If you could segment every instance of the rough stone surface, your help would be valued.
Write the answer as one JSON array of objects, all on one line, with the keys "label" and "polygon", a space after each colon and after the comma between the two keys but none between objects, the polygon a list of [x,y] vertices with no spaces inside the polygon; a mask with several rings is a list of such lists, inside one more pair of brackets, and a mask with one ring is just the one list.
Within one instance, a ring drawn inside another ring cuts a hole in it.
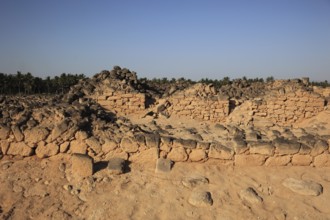
[{"label": "rough stone surface", "polygon": [[259,203],[263,202],[263,199],[260,195],[259,197],[258,193],[251,187],[246,188],[248,189],[242,190],[241,189],[240,196],[243,201],[247,201],[249,203]]},{"label": "rough stone surface", "polygon": [[94,137],[91,137],[85,140],[85,141],[88,146],[97,154],[101,152],[102,148],[98,140]]},{"label": "rough stone surface", "polygon": [[208,184],[209,182],[209,181],[206,177],[197,175],[192,175],[194,176],[190,176],[183,178],[182,183],[184,186],[190,188],[194,188],[198,186]]},{"label": "rough stone surface", "polygon": [[59,146],[53,143],[46,144],[43,142],[39,142],[37,147],[36,152],[37,157],[42,158],[50,157],[55,155],[58,154],[59,150]]},{"label": "rough stone surface", "polygon": [[289,189],[294,192],[302,195],[313,196],[318,196],[323,193],[323,188],[321,184],[312,181],[300,180],[292,178],[288,178],[284,180],[282,184]]},{"label": "rough stone surface", "polygon": [[235,155],[235,165],[240,166],[260,166],[264,164],[265,162],[266,157],[262,155]]},{"label": "rough stone surface", "polygon": [[175,162],[182,162],[187,160],[188,158],[188,156],[185,149],[182,147],[178,147],[176,148],[172,148],[171,152],[167,155],[167,158]]},{"label": "rough stone surface", "polygon": [[0,126],[0,140],[4,140],[8,138],[10,132],[10,128],[6,126]]},{"label": "rough stone surface", "polygon": [[40,142],[37,147],[36,150],[36,154],[39,158],[43,158],[50,157],[56,155],[59,151],[59,146],[53,143],[50,143],[45,145],[44,143]]},{"label": "rough stone surface", "polygon": [[81,154],[73,154],[71,159],[72,165],[71,170],[73,174],[78,176],[81,177],[87,177],[93,175],[93,160],[90,156]]},{"label": "rough stone surface", "polygon": [[6,154],[13,155],[30,156],[33,154],[33,149],[31,148],[23,142],[17,142],[19,143],[13,142],[15,143],[11,143],[9,148]]},{"label": "rough stone surface", "polygon": [[314,159],[314,165],[317,167],[330,167],[330,154],[323,154],[316,156]]},{"label": "rough stone surface", "polygon": [[150,148],[158,148],[160,144],[160,138],[158,134],[148,134],[144,136],[146,137],[145,138],[146,146]]},{"label": "rough stone surface", "polygon": [[70,147],[71,153],[84,154],[86,154],[87,150],[87,144],[85,142],[77,140],[74,140],[70,142]]},{"label": "rough stone surface", "polygon": [[35,144],[46,139],[49,134],[49,132],[46,128],[42,127],[33,127],[35,128],[25,130],[24,133],[25,138],[25,142],[32,144]]},{"label": "rough stone surface", "polygon": [[207,154],[206,154],[205,150],[201,149],[193,149],[189,155],[189,159],[193,162],[196,162],[201,161],[207,158]]},{"label": "rough stone surface", "polygon": [[232,159],[234,154],[234,150],[224,146],[220,144],[211,144],[208,156],[211,158],[219,159],[223,159],[228,160]]},{"label": "rough stone surface", "polygon": [[266,160],[265,165],[268,166],[285,166],[290,163],[291,159],[291,156],[287,155],[286,156],[282,156],[270,157]]},{"label": "rough stone surface", "polygon": [[3,154],[6,155],[9,148],[10,142],[9,144],[8,140],[0,140],[0,148]]},{"label": "rough stone surface", "polygon": [[140,152],[130,155],[130,161],[143,163],[148,162],[155,162],[157,160],[158,156],[158,152],[157,148],[148,148],[148,149],[140,151]]},{"label": "rough stone surface", "polygon": [[158,158],[156,162],[156,167],[155,172],[158,173],[167,173],[171,171],[172,165],[173,162],[171,160],[162,158]]},{"label": "rough stone surface", "polygon": [[125,137],[121,140],[120,146],[125,152],[129,153],[133,153],[137,151],[138,151],[138,144],[133,142],[131,138]]},{"label": "rough stone surface", "polygon": [[67,121],[65,120],[61,122],[55,126],[53,130],[52,130],[50,135],[49,138],[50,141],[53,141],[65,132],[66,132],[69,127],[67,126],[69,126]]},{"label": "rough stone surface", "polygon": [[118,146],[118,144],[114,141],[107,138],[104,140],[104,144],[100,147],[102,148],[102,152],[106,153],[105,154],[117,148]]},{"label": "rough stone surface", "polygon": [[251,142],[249,143],[250,149],[250,153],[253,154],[269,155],[270,156],[274,154],[275,149],[271,142],[263,142],[257,141],[259,142]]},{"label": "rough stone surface", "polygon": [[124,159],[120,158],[113,158],[109,160],[108,164],[107,169],[110,174],[114,174],[118,175],[124,173],[124,170],[126,161]]},{"label": "rough stone surface", "polygon": [[274,140],[274,144],[276,148],[276,153],[279,155],[291,155],[299,152],[300,148],[300,143],[299,143],[295,141],[285,139],[281,138],[279,138]]},{"label": "rough stone surface", "polygon": [[24,137],[24,136],[19,127],[17,126],[12,126],[12,127],[11,129],[17,142],[19,142],[23,141]]},{"label": "rough stone surface", "polygon": [[295,154],[297,155],[293,155],[292,160],[292,165],[301,166],[309,166],[312,162],[312,157],[309,155],[303,155]]},{"label": "rough stone surface", "polygon": [[326,141],[322,140],[317,140],[314,146],[311,150],[311,154],[312,156],[316,156],[321,154],[327,150],[329,146],[328,145]]},{"label": "rough stone surface", "polygon": [[211,193],[206,191],[198,190],[194,190],[191,194],[188,201],[191,205],[198,207],[208,207],[213,205],[213,201],[211,195]]}]

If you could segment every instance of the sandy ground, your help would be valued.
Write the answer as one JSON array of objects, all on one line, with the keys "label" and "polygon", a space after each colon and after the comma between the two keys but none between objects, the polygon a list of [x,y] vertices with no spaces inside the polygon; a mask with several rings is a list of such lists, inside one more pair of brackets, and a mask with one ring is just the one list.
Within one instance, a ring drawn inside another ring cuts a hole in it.
[{"label": "sandy ground", "polygon": [[[176,163],[170,173],[155,173],[155,163],[151,162],[130,164],[130,170],[123,175],[109,175],[104,167],[100,167],[93,176],[82,181],[78,181],[70,178],[70,160],[68,156],[59,155],[50,159],[41,160],[33,157],[21,160],[5,158],[1,161],[0,179],[1,183],[0,196],[1,219],[330,219],[329,203],[330,199],[330,168],[296,167],[244,167],[220,166],[211,161],[204,163]],[[309,196],[297,194],[282,185],[283,180],[289,177],[305,180],[312,180],[323,185],[323,193],[318,196]],[[214,205],[206,207],[194,207],[188,201],[191,194],[194,190],[205,190],[211,193]],[[260,203],[251,203],[240,198],[240,192],[251,186],[264,200]],[[184,186],[181,180],[193,176],[202,176],[208,179],[209,183],[202,184],[193,188]]]}]

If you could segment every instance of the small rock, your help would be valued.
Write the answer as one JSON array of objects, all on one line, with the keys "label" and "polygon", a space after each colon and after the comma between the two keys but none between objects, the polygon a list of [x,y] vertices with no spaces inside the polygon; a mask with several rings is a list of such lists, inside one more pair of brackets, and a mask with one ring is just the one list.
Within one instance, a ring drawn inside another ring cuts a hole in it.
[{"label": "small rock", "polygon": [[299,194],[303,195],[307,195],[318,196],[323,193],[323,189],[322,185],[313,181],[297,180],[299,179],[289,178],[288,178],[283,181],[282,185],[288,188],[292,191]]},{"label": "small rock", "polygon": [[64,172],[66,169],[66,164],[65,163],[61,163],[59,166],[59,170],[62,172]]},{"label": "small rock", "polygon": [[67,191],[71,191],[73,187],[71,186],[73,185],[64,185],[63,188],[64,189]]},{"label": "small rock", "polygon": [[240,194],[241,199],[250,203],[261,203],[263,200],[264,199],[260,196],[258,194],[252,187],[248,187],[247,189],[241,191]]},{"label": "small rock", "polygon": [[155,172],[158,173],[164,173],[162,172],[166,173],[171,171],[172,165],[173,162],[171,160],[162,158],[158,158],[156,164],[156,168]]},{"label": "small rock", "polygon": [[75,174],[76,174],[81,177],[87,177],[93,174],[93,159],[87,155],[79,154],[73,154],[72,159],[71,157],[72,165],[72,173]]},{"label": "small rock", "polygon": [[107,168],[110,174],[118,174],[116,175],[124,173],[124,168],[126,161],[124,159],[120,158],[113,158],[109,160]]},{"label": "small rock", "polygon": [[213,205],[213,201],[211,195],[211,193],[206,191],[196,190],[191,193],[191,194],[188,201],[191,205],[198,207],[206,207],[211,206]]},{"label": "small rock", "polygon": [[209,181],[206,177],[200,176],[189,176],[191,177],[186,177],[182,180],[182,184],[187,187],[189,188],[193,188],[200,185],[208,184],[209,182]]}]

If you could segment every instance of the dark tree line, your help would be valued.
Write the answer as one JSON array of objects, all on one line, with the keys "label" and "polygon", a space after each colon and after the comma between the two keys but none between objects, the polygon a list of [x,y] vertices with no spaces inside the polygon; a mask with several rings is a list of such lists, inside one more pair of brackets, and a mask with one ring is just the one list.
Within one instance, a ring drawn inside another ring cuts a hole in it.
[{"label": "dark tree line", "polygon": [[71,86],[76,84],[79,80],[85,78],[85,74],[69,74],[63,73],[59,76],[56,76],[52,78],[48,76],[44,79],[39,77],[35,77],[29,72],[25,74],[18,71],[16,74],[10,74],[0,73],[0,94],[20,95],[21,94],[61,94],[65,93],[69,90]]}]

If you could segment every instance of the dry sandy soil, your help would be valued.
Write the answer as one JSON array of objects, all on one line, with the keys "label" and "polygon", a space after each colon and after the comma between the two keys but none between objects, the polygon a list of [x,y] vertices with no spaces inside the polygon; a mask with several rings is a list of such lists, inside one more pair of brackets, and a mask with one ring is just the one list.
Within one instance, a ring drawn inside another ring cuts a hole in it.
[{"label": "dry sandy soil", "polygon": [[[1,208],[0,216],[4,219],[189,219],[330,219],[330,211],[328,202],[330,198],[330,168],[296,167],[238,167],[219,165],[211,161],[202,164],[198,163],[176,163],[171,172],[162,174],[155,173],[155,164],[150,162],[144,163],[132,163],[128,172],[121,175],[109,175],[106,169],[102,169],[102,163],[100,168],[93,176],[83,181],[78,181],[70,178],[70,158],[62,155],[47,159],[40,160],[35,157],[19,160],[12,160],[6,159],[1,161],[1,172],[0,176],[1,186],[0,194]],[[301,195],[290,190],[281,184],[288,177],[305,180],[313,180],[323,186],[323,193],[318,196]],[[205,190],[211,193],[213,206],[197,207],[191,205],[188,201],[192,192],[198,190]],[[241,191],[251,186],[264,201],[258,202],[246,200],[241,196]],[[187,177],[195,177],[202,176],[208,179],[210,183],[203,183],[194,187],[186,187],[182,181]]]},{"label": "dry sandy soil", "polygon": [[[70,156],[66,154],[61,154],[47,159],[40,159],[35,156],[26,158],[12,157],[6,156],[0,160],[0,218],[5,219],[315,219],[330,219],[330,167],[319,168],[311,167],[235,167],[210,160],[204,163],[175,163],[171,171],[167,173],[155,173],[155,161],[139,161],[129,164],[124,174],[118,175],[111,175],[106,168],[106,162],[99,162],[95,164],[95,171],[94,175],[85,179],[80,179],[71,174],[71,163]],[[176,136],[180,135],[184,136],[187,128],[196,128],[201,133],[206,135],[202,138],[215,139],[212,135],[212,125],[194,121],[171,119],[156,119],[156,125],[152,123],[152,119],[130,118],[136,124],[144,124],[146,128],[152,129],[152,125],[162,127],[170,123]],[[288,178],[311,181],[322,185],[323,189],[320,195],[304,195],[293,191],[282,184]],[[324,133],[329,133],[329,123],[324,123],[324,118],[329,116],[327,112],[319,118],[313,119],[300,126],[308,126],[316,131],[320,130]],[[201,191],[209,192],[211,196],[208,200],[208,204],[202,203],[196,206],[191,204],[190,200],[193,194]],[[253,189],[253,193],[244,197],[247,188]],[[322,130],[315,127],[323,121]],[[197,179],[197,181],[187,182],[190,178]]]}]

